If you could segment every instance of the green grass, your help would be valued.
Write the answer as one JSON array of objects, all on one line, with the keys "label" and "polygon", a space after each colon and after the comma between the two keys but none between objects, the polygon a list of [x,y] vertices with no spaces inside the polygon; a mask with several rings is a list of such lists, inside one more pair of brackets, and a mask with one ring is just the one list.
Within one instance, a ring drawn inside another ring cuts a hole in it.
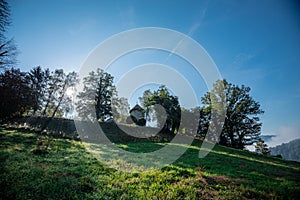
[{"label": "green grass", "polygon": [[[217,145],[205,158],[199,159],[198,155],[201,143],[195,141],[182,156],[174,163],[162,169],[139,173],[128,173],[117,170],[100,162],[87,152],[85,144],[77,141],[65,139],[56,139],[35,134],[29,131],[2,129],[0,131],[0,199],[299,199],[300,191],[300,163],[282,160],[277,158],[267,157],[244,151],[237,150]],[[138,143],[117,144],[118,146],[133,152],[150,152],[162,147],[166,143]]]}]

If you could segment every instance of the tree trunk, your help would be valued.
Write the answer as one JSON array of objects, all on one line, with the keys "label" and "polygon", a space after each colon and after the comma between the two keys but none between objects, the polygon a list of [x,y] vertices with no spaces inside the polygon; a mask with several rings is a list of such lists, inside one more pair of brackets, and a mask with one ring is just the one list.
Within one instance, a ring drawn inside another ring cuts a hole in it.
[{"label": "tree trunk", "polygon": [[[50,118],[49,117],[43,125],[40,131],[41,132],[43,132],[47,127],[50,123],[54,117],[57,111],[60,106],[65,94],[65,88],[67,84],[65,81],[62,91],[63,92],[60,98],[59,97],[59,101],[56,107],[55,108],[55,109],[52,114]],[[49,100],[47,103],[48,105]]]}]

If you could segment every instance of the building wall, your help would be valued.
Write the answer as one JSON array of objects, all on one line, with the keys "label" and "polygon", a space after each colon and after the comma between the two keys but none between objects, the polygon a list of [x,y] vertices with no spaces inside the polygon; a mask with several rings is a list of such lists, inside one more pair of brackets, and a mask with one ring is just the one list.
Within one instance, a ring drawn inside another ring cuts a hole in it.
[{"label": "building wall", "polygon": [[137,120],[141,118],[144,118],[143,112],[142,112],[138,110],[133,110],[131,113],[131,115],[137,119]]}]

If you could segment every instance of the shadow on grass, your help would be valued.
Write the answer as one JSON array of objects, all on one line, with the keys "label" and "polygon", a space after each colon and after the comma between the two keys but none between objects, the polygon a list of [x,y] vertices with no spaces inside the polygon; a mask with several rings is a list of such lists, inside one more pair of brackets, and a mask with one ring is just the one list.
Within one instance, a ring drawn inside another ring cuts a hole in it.
[{"label": "shadow on grass", "polygon": [[[95,178],[101,174],[110,175],[114,170],[106,168],[94,158],[86,152],[85,148],[78,142],[62,139],[55,139],[35,134],[27,131],[23,132],[16,130],[7,130],[0,127],[0,199],[84,199],[88,198],[87,194],[91,193],[99,183]],[[39,138],[51,140],[48,153],[39,155],[33,154],[31,150],[36,147]]]},{"label": "shadow on grass", "polygon": [[225,176],[233,181],[238,179],[244,186],[254,189],[271,192],[275,189],[280,195],[287,196],[292,199],[300,195],[300,186],[299,182],[300,178],[300,162],[288,161],[268,156],[259,155],[255,153],[239,150],[217,145],[214,148],[205,158],[199,159],[198,156],[201,144],[200,142],[194,142],[185,153],[185,154],[176,161],[173,165],[187,169],[198,169],[207,174],[219,176]]},{"label": "shadow on grass", "polygon": [[[152,158],[146,161],[144,157],[134,156],[132,162],[121,150],[113,152],[110,148],[106,149],[103,144],[97,145],[81,143],[76,141],[61,139],[53,139],[50,145],[51,149],[48,154],[40,155],[31,154],[30,149],[36,146],[36,139],[44,136],[34,134],[29,131],[21,132],[14,130],[0,129],[0,199],[84,199],[96,196],[100,199],[107,197],[119,197],[130,194],[136,197],[155,197],[159,194],[162,199],[171,193],[176,200],[188,195],[195,198],[202,195],[206,198],[232,198],[247,199],[284,198],[297,199],[300,190],[299,179],[299,173],[300,167],[299,163],[286,161],[276,158],[268,157],[216,145],[214,149],[203,159],[198,158],[201,143],[196,141],[191,146],[187,147],[182,144],[170,144],[182,148],[188,148],[186,152],[176,161],[160,170],[138,173],[126,173],[115,170],[113,164],[126,168],[134,167],[135,161],[150,162],[160,162]],[[134,153],[144,153],[156,151],[169,144],[168,143],[132,142],[115,144],[122,149]],[[116,155],[111,165],[97,161],[91,154],[87,153],[84,145],[91,145],[89,147],[105,159],[111,159],[112,154]],[[145,192],[140,194],[138,189]]]}]

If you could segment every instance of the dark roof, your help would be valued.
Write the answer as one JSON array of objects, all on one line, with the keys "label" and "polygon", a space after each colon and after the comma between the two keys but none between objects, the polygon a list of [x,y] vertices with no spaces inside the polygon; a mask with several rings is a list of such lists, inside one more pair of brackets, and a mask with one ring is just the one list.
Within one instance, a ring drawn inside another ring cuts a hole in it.
[{"label": "dark roof", "polygon": [[144,109],[140,106],[137,104],[128,112],[130,113],[135,110],[144,111]]}]

